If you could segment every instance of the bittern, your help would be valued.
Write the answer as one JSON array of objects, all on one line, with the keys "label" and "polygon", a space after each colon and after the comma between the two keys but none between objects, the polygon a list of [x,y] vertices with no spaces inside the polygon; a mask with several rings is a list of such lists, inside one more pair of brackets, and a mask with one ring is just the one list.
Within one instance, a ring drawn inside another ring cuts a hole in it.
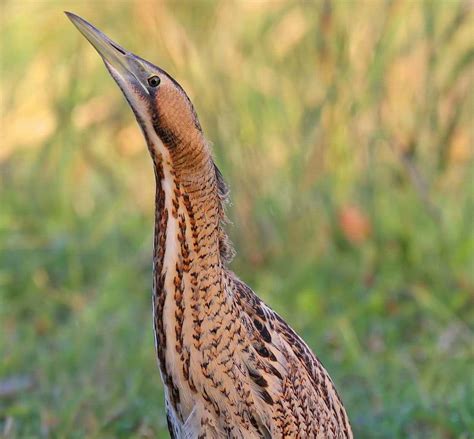
[{"label": "bittern", "polygon": [[232,254],[231,247],[223,225],[225,217],[224,204],[229,193],[221,173],[216,166],[193,105],[184,90],[167,72],[123,48],[86,21],[71,13],[66,13],[72,22],[95,48],[132,109],[145,138],[153,163],[156,183],[153,267],[153,319],[158,361],[164,388],[168,426],[172,438],[353,438],[347,414],[330,377],[320,362],[301,338],[243,282],[227,266]]}]

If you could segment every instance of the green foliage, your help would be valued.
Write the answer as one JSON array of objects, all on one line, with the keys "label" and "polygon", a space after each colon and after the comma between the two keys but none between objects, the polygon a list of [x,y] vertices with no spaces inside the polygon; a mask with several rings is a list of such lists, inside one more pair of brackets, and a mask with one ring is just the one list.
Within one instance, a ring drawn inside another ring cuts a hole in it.
[{"label": "green foliage", "polygon": [[165,68],[182,83],[194,102],[207,136],[213,142],[216,160],[232,188],[229,230],[238,253],[231,267],[305,338],[332,374],[343,397],[357,438],[469,438],[474,430],[473,333],[474,312],[472,215],[473,211],[473,15],[471,1],[362,1],[282,2],[278,1],[112,2],[2,2],[1,59],[2,135],[0,154],[0,430],[6,437],[111,438],[167,437],[161,384],[154,355],[150,304],[153,201],[153,173],[144,143],[129,109],[95,53],[61,12],[68,8],[91,21],[125,47]]}]

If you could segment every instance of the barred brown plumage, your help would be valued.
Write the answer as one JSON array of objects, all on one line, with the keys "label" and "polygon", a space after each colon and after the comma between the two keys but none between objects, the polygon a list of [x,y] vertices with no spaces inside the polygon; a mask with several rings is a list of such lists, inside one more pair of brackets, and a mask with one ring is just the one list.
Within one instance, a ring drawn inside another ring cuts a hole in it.
[{"label": "barred brown plumage", "polygon": [[287,324],[226,267],[233,253],[223,226],[225,221],[224,204],[228,196],[228,189],[212,158],[211,152],[191,102],[181,86],[163,70],[122,48],[80,17],[67,12],[70,19],[101,55],[108,70],[121,89],[132,109],[142,130],[154,165],[156,184],[156,205],[153,271],[153,317],[157,356],[164,386],[169,430],[173,438],[352,438],[352,432],[345,409],[326,370],[304,342]]}]

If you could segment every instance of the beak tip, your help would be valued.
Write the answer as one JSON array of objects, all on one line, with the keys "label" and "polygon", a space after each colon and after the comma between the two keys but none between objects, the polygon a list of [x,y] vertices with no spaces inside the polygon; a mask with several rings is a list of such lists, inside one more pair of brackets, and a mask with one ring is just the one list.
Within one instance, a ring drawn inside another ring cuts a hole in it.
[{"label": "beak tip", "polygon": [[77,17],[76,15],[71,12],[67,11],[63,11],[67,17],[71,20],[72,20],[76,17]]},{"label": "beak tip", "polygon": [[78,23],[83,23],[86,21],[79,16],[73,13],[68,11],[64,11],[65,14],[76,27],[80,24]]}]

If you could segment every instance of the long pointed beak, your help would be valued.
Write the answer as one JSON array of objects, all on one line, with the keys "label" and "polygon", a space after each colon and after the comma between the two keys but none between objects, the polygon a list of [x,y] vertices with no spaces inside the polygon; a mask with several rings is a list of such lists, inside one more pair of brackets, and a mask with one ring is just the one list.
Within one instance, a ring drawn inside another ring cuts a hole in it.
[{"label": "long pointed beak", "polygon": [[133,82],[136,85],[140,85],[143,90],[148,93],[147,89],[143,85],[149,73],[147,71],[146,66],[139,57],[126,50],[112,40],[99,30],[82,18],[70,12],[64,12],[76,27],[94,47],[101,57],[114,78],[118,81],[121,80],[127,83]]}]

